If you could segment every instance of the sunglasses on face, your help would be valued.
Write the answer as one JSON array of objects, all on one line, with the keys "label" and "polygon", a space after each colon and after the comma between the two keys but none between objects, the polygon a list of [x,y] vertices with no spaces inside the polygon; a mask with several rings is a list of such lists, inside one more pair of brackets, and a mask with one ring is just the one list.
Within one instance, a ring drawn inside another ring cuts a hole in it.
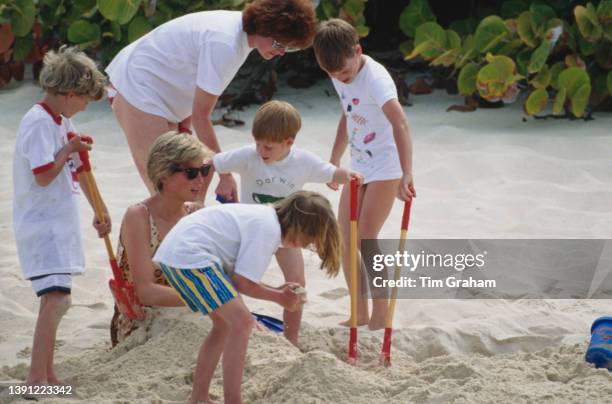
[{"label": "sunglasses on face", "polygon": [[209,164],[205,164],[198,168],[188,167],[181,167],[177,165],[172,166],[171,169],[173,173],[179,172],[183,172],[188,180],[193,180],[197,178],[200,173],[203,178],[207,177],[210,171],[211,165]]},{"label": "sunglasses on face", "polygon": [[285,53],[289,53],[298,51],[300,50],[299,48],[295,48],[284,45],[275,40],[273,40],[272,44],[272,48],[275,49],[283,49]]}]

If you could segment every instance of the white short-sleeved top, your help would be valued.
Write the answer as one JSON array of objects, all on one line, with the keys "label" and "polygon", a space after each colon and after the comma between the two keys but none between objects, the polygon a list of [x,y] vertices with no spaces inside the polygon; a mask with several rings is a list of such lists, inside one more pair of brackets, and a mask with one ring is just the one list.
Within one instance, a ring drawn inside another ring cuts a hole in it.
[{"label": "white short-sleeved top", "polygon": [[217,205],[201,209],[181,219],[164,238],[153,258],[155,262],[178,268],[202,268],[216,263],[229,272],[234,272],[254,282],[259,282],[267,269],[272,256],[281,245],[281,228],[274,208],[266,205],[235,204]]},{"label": "white short-sleeved top", "polygon": [[257,151],[255,145],[248,145],[232,150],[217,154],[213,158],[214,168],[220,173],[234,172],[240,174],[241,190],[241,203],[269,203],[274,202],[302,189],[305,183],[325,183],[331,181],[337,168],[330,163],[321,159],[311,152],[292,146],[289,153],[283,160],[266,164]]},{"label": "white short-sleeved top", "polygon": [[112,84],[129,103],[142,111],[162,117],[172,122],[179,122],[192,115],[192,107],[196,86],[211,94],[220,95],[245,61],[251,49],[248,45],[247,34],[243,31],[242,14],[238,11],[206,11],[189,14],[164,23],[126,47],[114,58],[106,70]]},{"label": "white short-sleeved top", "polygon": [[351,83],[346,84],[332,78],[332,82],[339,96],[343,111],[346,117],[351,154],[351,168],[364,176],[364,183],[401,178],[402,172],[397,149],[393,135],[393,127],[382,111],[384,104],[390,100],[397,99],[397,92],[395,84],[389,73],[382,65],[364,54],[365,62],[361,69]]},{"label": "white short-sleeved top", "polygon": [[44,187],[37,184],[34,175],[52,169],[56,155],[68,141],[67,136],[74,128],[70,120],[62,116],[55,116],[46,105],[37,104],[30,109],[23,118],[18,129],[13,162],[13,223],[19,259],[25,279],[49,274],[62,273],[79,273],[84,271],[84,258],[78,211],[78,196],[79,192],[78,173],[82,170],[78,154],[74,153],[54,180]]}]

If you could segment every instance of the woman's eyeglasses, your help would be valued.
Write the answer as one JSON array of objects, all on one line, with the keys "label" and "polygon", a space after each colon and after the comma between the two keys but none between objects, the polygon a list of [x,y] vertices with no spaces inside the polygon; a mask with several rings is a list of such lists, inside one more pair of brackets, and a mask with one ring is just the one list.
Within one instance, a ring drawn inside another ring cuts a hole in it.
[{"label": "woman's eyeglasses", "polygon": [[190,167],[181,167],[177,165],[170,166],[173,173],[179,172],[183,172],[188,180],[193,180],[197,178],[200,173],[203,178],[207,177],[210,171],[211,165],[209,164],[205,164],[198,168]]},{"label": "woman's eyeglasses", "polygon": [[283,49],[285,53],[289,53],[298,51],[300,50],[299,48],[295,48],[284,45],[275,40],[273,40],[272,44],[272,48],[275,49]]}]

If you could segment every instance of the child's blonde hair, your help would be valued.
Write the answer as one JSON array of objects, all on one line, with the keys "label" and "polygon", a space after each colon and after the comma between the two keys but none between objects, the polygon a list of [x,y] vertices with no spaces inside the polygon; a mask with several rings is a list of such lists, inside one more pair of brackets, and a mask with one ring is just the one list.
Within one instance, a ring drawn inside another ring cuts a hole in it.
[{"label": "child's blonde hair", "polygon": [[341,244],[338,224],[330,203],[323,195],[310,191],[298,191],[279,201],[274,204],[281,228],[282,238],[292,241],[301,241],[305,247],[312,246],[314,250],[322,260],[321,269],[326,269],[327,276],[337,276],[340,265]]},{"label": "child's blonde hair", "polygon": [[322,68],[328,72],[333,73],[337,72],[343,69],[347,59],[355,55],[355,46],[359,44],[359,37],[355,28],[350,24],[342,19],[334,18],[321,23],[318,28],[313,44],[313,47],[317,61]]},{"label": "child's blonde hair", "polygon": [[255,115],[252,128],[252,133],[255,140],[261,140],[275,142],[281,142],[289,138],[295,138],[301,127],[301,119],[299,113],[290,103],[282,101],[272,100],[262,105],[258,110]]},{"label": "child's blonde hair", "polygon": [[163,191],[163,179],[170,176],[175,172],[173,168],[177,166],[186,165],[196,160],[204,160],[209,159],[215,154],[209,149],[194,136],[174,131],[169,131],[156,139],[149,151],[147,161],[147,175],[149,179],[153,184],[157,192]]},{"label": "child's blonde hair", "polygon": [[77,48],[64,45],[57,51],[50,51],[45,54],[43,61],[43,67],[40,73],[39,82],[44,91],[54,94],[67,94],[72,92],[80,96],[88,96],[95,100],[99,100],[104,96],[107,79],[98,69],[95,62],[91,59],[83,52]]}]

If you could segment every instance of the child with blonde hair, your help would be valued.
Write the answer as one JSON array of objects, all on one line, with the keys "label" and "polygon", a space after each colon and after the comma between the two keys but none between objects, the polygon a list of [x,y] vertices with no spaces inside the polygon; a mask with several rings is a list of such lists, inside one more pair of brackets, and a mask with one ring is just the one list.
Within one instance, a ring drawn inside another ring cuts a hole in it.
[{"label": "child with blonde hair", "polygon": [[[412,168],[412,144],[406,117],[398,99],[394,82],[385,68],[373,59],[363,54],[356,29],[342,19],[331,19],[320,24],[313,45],[316,58],[321,68],[328,73],[339,96],[342,110],[330,161],[334,164],[338,164],[346,148],[350,143],[351,167],[364,175],[364,183],[359,187],[358,239],[376,239],[390,212],[396,196],[405,201],[416,196],[413,185]],[[388,298],[373,298],[372,317],[368,316],[368,303],[363,294],[359,292],[357,324],[361,325],[368,324],[370,329],[384,329]],[[349,187],[344,186],[341,196],[338,215],[344,242],[343,266],[345,277],[349,283],[349,251],[347,247],[349,239]],[[361,276],[360,282],[365,282],[365,278]]]},{"label": "child with blonde hair", "polygon": [[[40,307],[34,333],[30,370],[26,381],[27,385],[60,384],[53,367],[54,348],[57,330],[62,317],[69,308],[73,274],[81,274],[84,270],[84,258],[78,213],[78,195],[80,187],[92,206],[91,194],[77,152],[90,150],[91,146],[81,136],[77,135],[70,118],[85,108],[91,100],[98,100],[104,95],[105,77],[98,70],[94,62],[78,49],[64,46],[57,51],[50,51],[45,56],[39,80],[45,94],[43,100],[31,108],[22,119],[17,133],[13,164],[13,222],[18,253],[24,277],[30,281],[35,292],[40,299]],[[101,238],[110,231],[110,220],[107,211],[104,225],[94,219],[94,226]],[[70,132],[75,133],[74,137],[69,138]]]},{"label": "child with blonde hair", "polygon": [[[294,146],[294,142],[301,125],[301,119],[298,111],[288,102],[273,100],[262,105],[257,111],[253,121],[252,132],[255,144],[214,155],[213,162],[216,170],[221,174],[234,172],[240,174],[241,184],[241,202],[246,203],[271,203],[281,199],[303,188],[305,183],[348,183],[351,177],[362,178],[359,174],[336,166],[303,149]],[[288,248],[279,248],[275,256],[287,282],[296,282],[305,287],[304,262],[300,249]],[[283,315],[284,325],[284,334],[288,340],[297,345],[302,312],[301,308],[293,312],[285,310]]]},{"label": "child with blonde hair", "polygon": [[299,285],[291,282],[275,287],[264,284],[261,280],[272,256],[279,247],[296,248],[312,248],[322,260],[321,267],[331,276],[336,276],[340,265],[340,239],[337,222],[329,201],[315,192],[299,191],[271,205],[233,204],[218,205],[199,210],[183,218],[166,236],[154,257],[171,285],[190,308],[210,316],[214,326],[199,350],[193,385],[191,403],[208,402],[210,383],[219,358],[223,355],[223,373],[224,399],[226,403],[238,403],[247,347],[254,320],[238,292],[251,297],[275,302],[290,311],[298,309],[302,302],[302,296],[294,291]]}]

